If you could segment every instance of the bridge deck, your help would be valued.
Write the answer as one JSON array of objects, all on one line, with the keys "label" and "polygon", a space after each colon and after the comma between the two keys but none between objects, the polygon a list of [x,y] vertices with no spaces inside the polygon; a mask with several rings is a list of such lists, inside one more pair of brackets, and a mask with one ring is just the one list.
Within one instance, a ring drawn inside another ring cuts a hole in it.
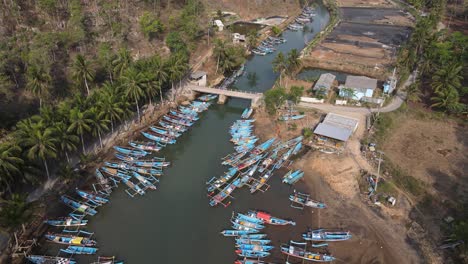
[{"label": "bridge deck", "polygon": [[204,87],[193,85],[188,85],[188,88],[192,90],[197,92],[214,94],[223,95],[230,97],[234,97],[239,98],[254,100],[258,100],[264,95],[261,93],[256,93],[245,91],[232,90],[222,89],[212,88],[208,87]]}]

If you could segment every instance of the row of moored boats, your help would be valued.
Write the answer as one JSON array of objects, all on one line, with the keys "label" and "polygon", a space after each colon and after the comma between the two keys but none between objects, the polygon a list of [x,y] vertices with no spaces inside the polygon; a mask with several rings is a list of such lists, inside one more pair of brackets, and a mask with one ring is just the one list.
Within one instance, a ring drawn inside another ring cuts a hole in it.
[{"label": "row of moored boats", "polygon": [[295,19],[292,23],[287,26],[288,29],[292,31],[294,31],[303,30],[305,25],[308,23],[309,23],[313,20],[312,19],[316,14],[314,9],[310,7],[305,7],[302,11],[302,13],[297,17]]}]

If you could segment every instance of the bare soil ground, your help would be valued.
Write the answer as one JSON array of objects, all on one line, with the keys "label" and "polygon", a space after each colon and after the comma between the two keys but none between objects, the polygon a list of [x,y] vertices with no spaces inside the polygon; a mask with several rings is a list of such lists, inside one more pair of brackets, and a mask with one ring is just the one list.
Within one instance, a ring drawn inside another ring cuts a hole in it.
[{"label": "bare soil ground", "polygon": [[406,26],[410,26],[414,25],[414,18],[409,14],[400,9],[386,8],[382,8],[378,9],[374,8],[364,8],[346,7],[341,8],[342,21],[365,23],[372,23],[393,25]]},{"label": "bare soil ground", "polygon": [[[300,9],[299,1],[295,0],[258,0],[254,1],[248,0],[219,0],[215,1],[211,0],[204,0],[204,2],[207,7],[207,9],[215,11],[219,10],[233,12],[237,13],[242,19],[249,20],[261,17],[266,17],[278,15],[283,16],[289,15],[292,13],[298,12]],[[277,8],[280,6],[282,8]]]},{"label": "bare soil ground", "polygon": [[339,7],[377,7],[390,8],[395,7],[394,3],[392,1],[388,0],[377,0],[373,1],[363,0],[337,0],[337,3]]},{"label": "bare soil ground", "polygon": [[404,117],[399,123],[397,127],[392,130],[390,135],[383,148],[386,154],[393,162],[416,178],[423,181],[427,186],[429,192],[442,200],[463,201],[468,201],[468,132],[466,128],[452,121],[446,121],[430,119],[426,120],[422,120],[411,117]]}]

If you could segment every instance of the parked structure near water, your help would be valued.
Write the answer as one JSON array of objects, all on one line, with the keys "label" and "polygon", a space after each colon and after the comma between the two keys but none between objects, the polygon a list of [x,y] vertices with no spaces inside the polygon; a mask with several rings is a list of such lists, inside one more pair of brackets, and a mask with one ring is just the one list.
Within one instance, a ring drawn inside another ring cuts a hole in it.
[{"label": "parked structure near water", "polygon": [[324,73],[326,74],[321,74],[320,77],[315,84],[313,88],[313,90],[325,95],[327,95],[332,87],[335,80],[336,76],[330,73]]},{"label": "parked structure near water", "polygon": [[[339,95],[343,97],[349,97],[355,100],[360,100],[364,97],[372,97],[377,86],[377,79],[375,79],[363,76],[353,76],[349,75],[351,76],[347,76],[345,84],[340,87]],[[349,93],[350,89],[353,93],[351,94]]]},{"label": "parked structure near water", "polygon": [[333,113],[329,113],[322,122],[318,124],[314,130],[314,137],[309,144],[313,147],[323,152],[332,153],[341,152],[344,148],[346,143],[355,130],[357,129],[359,121],[357,119]]},{"label": "parked structure near water", "polygon": [[228,97],[232,97],[236,98],[247,99],[251,101],[251,108],[255,108],[258,107],[263,97],[263,93],[256,93],[244,91],[234,90],[223,89],[207,87],[200,86],[189,84],[184,88],[190,92],[190,98],[195,99],[199,93],[215,94],[219,95],[218,103],[224,104]]},{"label": "parked structure near water", "polygon": [[191,83],[192,83],[199,86],[206,86],[207,84],[207,73],[203,71],[196,71],[192,73],[191,72],[190,79]]}]

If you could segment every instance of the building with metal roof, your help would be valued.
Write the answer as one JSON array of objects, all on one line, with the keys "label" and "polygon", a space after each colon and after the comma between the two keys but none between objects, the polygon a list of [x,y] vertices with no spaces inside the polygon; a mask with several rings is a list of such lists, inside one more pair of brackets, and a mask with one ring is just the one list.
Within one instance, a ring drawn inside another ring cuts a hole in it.
[{"label": "building with metal roof", "polygon": [[353,118],[333,113],[328,113],[325,118],[324,117],[323,123],[327,123],[331,125],[336,126],[342,127],[350,130],[353,132],[357,129],[359,121],[358,119]]},{"label": "building with metal roof", "polygon": [[352,131],[346,128],[333,125],[334,124],[323,123],[321,123],[315,128],[314,133],[315,134],[323,136],[341,141],[347,141],[351,135]]},{"label": "building with metal roof", "polygon": [[[346,77],[345,84],[340,87],[339,95],[343,97],[352,97],[352,99],[359,100],[364,96],[368,97],[372,97],[375,89],[377,88],[377,79],[370,78],[365,76],[354,76],[350,75]],[[349,89],[353,90],[353,95],[349,94]]]},{"label": "building with metal roof", "polygon": [[334,82],[336,78],[336,76],[330,73],[324,73],[326,74],[321,74],[319,78],[315,84],[313,90],[320,91],[318,90],[323,90],[324,92],[322,93],[327,94],[333,85]]},{"label": "building with metal roof", "polygon": [[343,150],[346,142],[351,136],[358,126],[359,121],[357,119],[333,113],[328,113],[322,122],[318,124],[314,131],[314,138],[311,142],[312,146],[320,150],[326,150],[326,152],[339,152]]}]

